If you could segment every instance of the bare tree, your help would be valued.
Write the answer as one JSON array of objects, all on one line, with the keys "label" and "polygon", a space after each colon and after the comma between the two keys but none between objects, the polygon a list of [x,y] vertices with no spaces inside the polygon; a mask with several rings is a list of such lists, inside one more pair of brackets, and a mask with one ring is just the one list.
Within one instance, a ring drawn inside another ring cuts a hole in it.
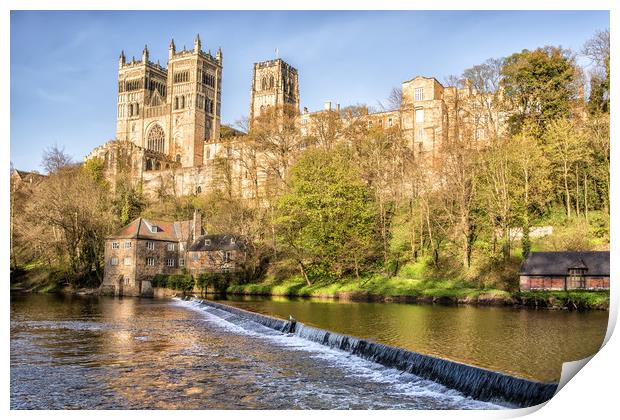
[{"label": "bare tree", "polygon": [[73,163],[72,157],[69,154],[65,153],[64,147],[63,147],[56,144],[45,149],[43,153],[41,166],[49,173],[54,173],[61,169],[70,165]]}]

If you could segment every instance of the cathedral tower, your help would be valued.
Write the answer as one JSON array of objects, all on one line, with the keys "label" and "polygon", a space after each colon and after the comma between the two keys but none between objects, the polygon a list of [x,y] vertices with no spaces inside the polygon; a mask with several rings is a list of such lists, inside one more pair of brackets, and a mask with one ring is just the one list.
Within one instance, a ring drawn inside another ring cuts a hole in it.
[{"label": "cathedral tower", "polygon": [[171,155],[185,167],[199,166],[205,163],[205,151],[209,142],[219,141],[221,104],[222,56],[220,49],[214,58],[210,52],[204,52],[201,48],[201,41],[198,34],[194,41],[193,49],[177,52],[174,43],[170,44],[168,68],[168,96],[171,112],[171,121],[170,142],[174,151]]},{"label": "cathedral tower", "polygon": [[138,62],[134,58],[128,63],[123,51],[119,57],[118,100],[116,139],[129,141],[166,160],[175,161],[183,167],[202,166],[205,162],[204,151],[208,143],[219,140],[221,96],[222,53],[220,49],[214,58],[210,52],[202,51],[200,38],[197,34],[192,49],[177,51],[174,41],[170,42],[167,69],[149,60],[149,52],[146,45]]},{"label": "cathedral tower", "polygon": [[292,105],[298,114],[299,110],[298,73],[296,69],[280,59],[254,63],[251,95],[250,114],[250,122],[262,114],[260,113],[268,107],[281,107],[285,105]]}]

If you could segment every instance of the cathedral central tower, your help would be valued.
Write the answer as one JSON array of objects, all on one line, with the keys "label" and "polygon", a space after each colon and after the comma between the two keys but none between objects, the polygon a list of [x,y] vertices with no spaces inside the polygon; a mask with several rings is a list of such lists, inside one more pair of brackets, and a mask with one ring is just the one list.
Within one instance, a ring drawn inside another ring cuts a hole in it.
[{"label": "cathedral central tower", "polygon": [[299,96],[298,73],[296,69],[280,59],[254,63],[251,95],[250,116],[250,122],[261,115],[262,112],[268,107],[280,107],[287,105],[293,106],[297,113],[299,112]]}]

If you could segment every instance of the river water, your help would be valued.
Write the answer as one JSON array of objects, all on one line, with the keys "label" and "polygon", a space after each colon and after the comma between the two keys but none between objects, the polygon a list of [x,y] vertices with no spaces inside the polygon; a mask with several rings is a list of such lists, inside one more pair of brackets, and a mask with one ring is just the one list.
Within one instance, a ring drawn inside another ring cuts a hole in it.
[{"label": "river water", "polygon": [[[13,294],[11,298],[11,409],[210,409],[311,409],[344,408],[449,409],[498,409],[503,405],[473,400],[433,382],[375,364],[344,353],[258,326],[231,324],[209,313],[193,302],[147,299]],[[364,304],[340,304],[320,302],[266,301],[258,302],[238,302],[234,304],[280,315],[297,308],[294,315],[308,324],[319,323],[316,313],[320,308],[341,317],[339,326],[356,324],[364,315],[353,316],[353,312],[365,313]],[[606,313],[592,312],[580,315],[591,319],[590,327],[603,330],[589,336],[598,339],[598,347],[604,334]],[[396,307],[407,307],[415,305],[384,304],[386,317]],[[581,342],[582,329],[569,327],[570,333]],[[444,307],[427,306],[431,312]],[[430,329],[433,324],[425,323],[420,328]],[[409,325],[415,320],[402,320]]]},{"label": "river water", "polygon": [[425,354],[432,355],[507,373],[517,376],[544,382],[559,381],[563,362],[582,359],[597,352],[601,346],[607,329],[608,311],[589,311],[585,312],[540,310],[500,307],[370,303],[350,302],[322,299],[293,299],[282,297],[240,297],[229,297],[222,302],[255,312],[287,319],[291,315],[296,319],[308,325],[389,345]]}]

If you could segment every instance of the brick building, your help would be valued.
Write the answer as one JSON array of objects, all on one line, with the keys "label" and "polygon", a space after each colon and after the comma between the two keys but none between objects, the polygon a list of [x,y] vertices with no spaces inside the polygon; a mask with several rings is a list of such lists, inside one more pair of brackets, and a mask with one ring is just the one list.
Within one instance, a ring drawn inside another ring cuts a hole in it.
[{"label": "brick building", "polygon": [[608,290],[610,278],[610,261],[609,252],[530,252],[522,264],[520,270],[520,290],[524,291],[537,290]]}]

